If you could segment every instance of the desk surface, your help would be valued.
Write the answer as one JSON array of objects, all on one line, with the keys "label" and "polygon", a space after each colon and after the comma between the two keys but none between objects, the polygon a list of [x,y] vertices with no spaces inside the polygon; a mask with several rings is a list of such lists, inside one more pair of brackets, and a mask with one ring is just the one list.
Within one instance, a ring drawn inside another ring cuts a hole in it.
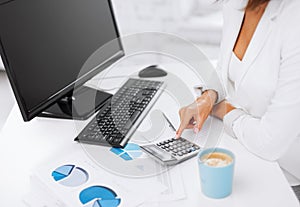
[{"label": "desk surface", "polygon": [[[22,202],[24,194],[30,191],[30,183],[29,181],[31,170],[37,167],[47,160],[55,153],[78,147],[78,143],[72,142],[77,133],[78,133],[73,121],[52,119],[37,118],[28,123],[24,123],[16,105],[8,118],[0,134],[0,161],[1,165],[0,184],[0,194],[1,192],[0,206],[25,206]],[[186,195],[186,199],[175,201],[168,203],[157,203],[157,206],[171,207],[178,206],[225,206],[232,207],[236,206],[240,207],[267,206],[280,207],[285,206],[294,207],[299,206],[299,203],[277,163],[268,162],[261,159],[248,152],[239,142],[231,138],[224,133],[219,146],[232,150],[236,156],[236,164],[233,189],[232,195],[224,199],[218,200],[209,199],[201,193],[197,163],[196,158],[186,161],[180,165]],[[186,132],[185,136],[190,136],[190,132]]]}]

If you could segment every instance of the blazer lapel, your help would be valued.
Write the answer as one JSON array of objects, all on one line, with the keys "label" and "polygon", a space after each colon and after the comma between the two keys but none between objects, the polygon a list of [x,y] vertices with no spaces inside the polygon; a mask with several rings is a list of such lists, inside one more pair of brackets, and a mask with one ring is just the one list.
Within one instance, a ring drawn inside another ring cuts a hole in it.
[{"label": "blazer lapel", "polygon": [[243,71],[244,71],[239,80],[237,80],[236,86],[236,90],[238,89],[242,81],[245,77],[251,67],[250,67],[257,57],[264,46],[266,42],[266,41],[271,33],[274,24],[273,20],[276,15],[281,7],[283,1],[279,0],[272,0],[274,1],[270,1],[268,6],[258,25],[249,45],[244,56],[243,61],[245,65],[243,66],[245,67]]},{"label": "blazer lapel", "polygon": [[239,5],[235,4],[236,5],[230,5],[231,7],[229,13],[230,11],[230,17],[229,22],[226,22],[226,26],[224,29],[223,45],[223,49],[222,60],[223,58],[222,69],[223,67],[222,74],[223,78],[227,84],[226,86],[227,92],[231,86],[229,85],[228,76],[228,71],[232,52],[242,24],[244,16],[244,12],[243,8],[239,2]]}]

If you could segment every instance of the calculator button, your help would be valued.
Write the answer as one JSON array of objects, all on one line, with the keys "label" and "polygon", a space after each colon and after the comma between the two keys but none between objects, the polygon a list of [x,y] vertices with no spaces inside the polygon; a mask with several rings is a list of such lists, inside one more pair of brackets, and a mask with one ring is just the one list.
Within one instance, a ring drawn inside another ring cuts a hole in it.
[{"label": "calculator button", "polygon": [[167,147],[171,146],[169,144],[165,144],[165,147],[169,148]]},{"label": "calculator button", "polygon": [[155,144],[158,146],[159,146],[163,145],[160,143]]},{"label": "calculator button", "polygon": [[175,149],[171,146],[168,148],[171,150]]},{"label": "calculator button", "polygon": [[188,151],[189,153],[195,151],[195,148],[191,147],[193,148],[188,149]]},{"label": "calculator button", "polygon": [[180,151],[178,154],[178,156],[182,156],[183,155]]}]

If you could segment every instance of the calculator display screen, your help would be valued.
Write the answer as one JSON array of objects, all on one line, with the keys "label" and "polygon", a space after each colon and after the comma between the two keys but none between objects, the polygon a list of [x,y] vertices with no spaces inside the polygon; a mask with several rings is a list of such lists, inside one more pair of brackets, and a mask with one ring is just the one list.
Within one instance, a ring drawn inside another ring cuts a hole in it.
[{"label": "calculator display screen", "polygon": [[152,154],[158,158],[163,161],[167,161],[174,160],[176,159],[171,155],[169,153],[165,152],[162,150],[158,148],[154,145],[150,145],[152,146],[148,146],[148,149],[150,149]]}]

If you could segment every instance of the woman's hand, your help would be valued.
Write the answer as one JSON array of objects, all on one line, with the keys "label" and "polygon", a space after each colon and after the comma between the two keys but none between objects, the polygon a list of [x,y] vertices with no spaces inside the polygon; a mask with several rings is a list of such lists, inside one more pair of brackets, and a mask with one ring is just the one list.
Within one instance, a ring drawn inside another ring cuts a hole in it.
[{"label": "woman's hand", "polygon": [[198,98],[197,99],[196,101],[189,105],[180,109],[179,113],[180,117],[180,122],[181,120],[180,126],[176,133],[176,138],[180,137],[184,129],[194,129],[194,133],[198,133],[200,129],[201,129],[203,124],[211,112],[215,102],[216,102],[217,97],[217,93],[216,92],[212,90],[207,90],[209,91],[204,92],[202,96]]}]

